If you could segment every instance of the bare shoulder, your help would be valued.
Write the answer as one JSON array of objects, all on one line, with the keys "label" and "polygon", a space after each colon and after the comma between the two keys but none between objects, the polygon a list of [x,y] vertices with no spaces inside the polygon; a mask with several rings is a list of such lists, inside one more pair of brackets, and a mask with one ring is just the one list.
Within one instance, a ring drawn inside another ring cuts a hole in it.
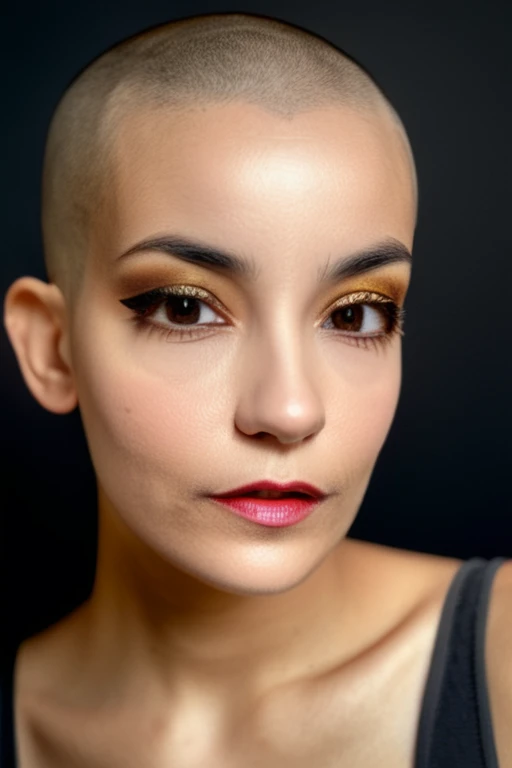
[{"label": "bare shoulder", "polygon": [[512,560],[508,560],[498,568],[493,581],[489,602],[486,632],[485,664],[487,677],[487,686],[499,768],[512,768],[512,596]]},{"label": "bare shoulder", "polygon": [[51,714],[55,691],[69,689],[61,682],[65,680],[67,651],[70,643],[69,631],[80,613],[80,607],[49,627],[27,638],[20,643],[15,660],[13,685],[14,731],[18,764],[24,766],[44,765],[39,755],[40,743],[45,743],[45,726],[47,719]]},{"label": "bare shoulder", "polygon": [[19,645],[15,668],[17,688],[20,694],[31,694],[37,692],[44,692],[47,686],[53,686],[57,678],[65,672],[66,652],[70,646],[77,643],[78,634],[73,632],[74,627],[78,624],[82,616],[84,605],[80,605],[74,610],[50,626],[27,638]]},{"label": "bare shoulder", "polygon": [[394,597],[407,610],[418,610],[424,603],[444,599],[446,588],[464,561],[458,558],[414,551],[355,539],[348,540],[350,557],[355,561],[350,565],[354,568],[356,561],[358,574],[363,573],[371,582],[380,584],[390,600]]},{"label": "bare shoulder", "polygon": [[[487,688],[494,739],[500,768],[512,768],[512,564],[512,559],[501,564],[494,576],[489,597],[485,644],[485,667]],[[451,581],[464,561],[458,559],[412,552],[405,550],[393,550],[385,547],[381,555],[389,558],[391,570],[405,579],[409,579],[413,585],[412,606],[415,601],[424,605],[437,605],[437,616],[442,607]]]},{"label": "bare shoulder", "polygon": [[[485,642],[485,667],[487,688],[491,718],[499,768],[512,768],[512,567],[512,559],[501,564],[494,576],[489,597]],[[447,589],[456,573],[464,561],[451,558],[433,556],[402,550],[383,552],[390,560],[390,568],[396,573],[413,580],[415,599],[419,601],[424,600],[424,604],[437,605],[437,615],[445,600]],[[422,582],[426,591],[422,599]],[[414,583],[414,573],[420,580]]]},{"label": "bare shoulder", "polygon": [[[378,753],[380,765],[398,768],[410,768],[414,761],[418,724],[423,702],[424,690],[443,606],[452,580],[464,561],[459,559],[412,551],[349,538],[341,544],[339,555],[341,580],[350,585],[350,593],[357,607],[358,652],[348,660],[344,660],[300,694],[294,687],[285,703],[278,701],[282,711],[297,713],[295,720],[302,724],[300,732],[293,733],[293,744],[300,744],[301,734],[311,732],[302,725],[322,713],[322,740],[325,745],[332,743],[333,766],[334,756],[344,754],[346,765],[361,766],[371,765]],[[392,718],[383,716],[383,712],[393,712]],[[277,717],[269,717],[271,724]]]},{"label": "bare shoulder", "polygon": [[[426,678],[442,610],[453,579],[465,561],[455,558],[420,553],[362,542],[351,544],[351,553],[360,563],[379,592],[374,598],[375,605],[382,600],[389,614],[393,612],[396,626],[402,625],[395,648],[398,659],[405,649],[407,665],[402,664],[394,671],[393,682],[400,678],[403,701],[407,701],[408,710],[395,717],[395,722],[407,723],[400,735],[404,744],[416,731]],[[500,565],[494,576],[489,597],[485,644],[485,670],[491,718],[499,768],[512,768],[512,559]],[[379,701],[390,701],[393,694],[393,685],[380,694]],[[414,666],[408,667],[407,650],[413,648]],[[400,613],[394,609],[397,602],[402,604],[404,620],[400,622]],[[394,703],[394,712],[399,713],[400,701]],[[368,583],[366,591],[371,591]],[[411,750],[408,757],[410,763]]]}]

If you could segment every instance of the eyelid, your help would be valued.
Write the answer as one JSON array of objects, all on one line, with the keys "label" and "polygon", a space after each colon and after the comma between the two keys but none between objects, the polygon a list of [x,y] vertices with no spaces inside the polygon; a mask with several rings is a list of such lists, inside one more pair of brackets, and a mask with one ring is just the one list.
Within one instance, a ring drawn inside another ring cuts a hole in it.
[{"label": "eyelid", "polygon": [[143,306],[148,310],[153,309],[158,305],[164,302],[167,296],[189,296],[205,302],[213,307],[226,317],[230,317],[230,314],[223,304],[213,295],[204,289],[190,284],[172,284],[174,285],[164,286],[147,291],[127,299],[121,300],[121,303],[132,309],[136,309],[135,303],[139,309]]},{"label": "eyelid", "polygon": [[199,287],[188,284],[184,285],[174,285],[165,287],[158,292],[174,296],[190,296],[210,303],[218,309],[227,312],[223,304],[213,295],[204,289]]},{"label": "eyelid", "polygon": [[204,289],[190,284],[175,284],[170,286],[165,286],[147,292],[148,296],[153,294],[156,297],[163,295],[191,296],[203,300],[210,300],[217,305],[221,305],[214,296]]},{"label": "eyelid", "polygon": [[[175,284],[159,287],[120,301],[127,307],[134,309],[146,306],[148,310],[163,302],[166,296],[190,296],[206,302],[214,307],[222,314],[226,316],[233,322],[233,318],[225,307],[213,294],[198,286],[188,284]],[[331,302],[322,314],[323,319],[337,309],[348,305],[368,303],[377,303],[390,304],[397,306],[395,301],[388,296],[372,291],[355,291],[344,295]]]},{"label": "eyelid", "polygon": [[[157,331],[169,338],[186,338],[190,341],[205,338],[204,333],[220,326],[211,324],[177,328],[168,328],[146,318],[165,302],[167,296],[191,296],[211,307],[215,307],[224,318],[237,325],[221,302],[204,289],[187,283],[179,285],[173,284],[153,289],[120,301],[124,305],[136,314],[132,318],[138,328],[150,332]],[[349,341],[353,345],[365,348],[369,345],[378,346],[388,344],[396,334],[403,335],[402,327],[404,312],[400,305],[390,297],[373,291],[363,291],[359,290],[342,296],[328,306],[322,323],[340,307],[361,304],[377,304],[388,305],[386,311],[390,319],[390,327],[383,333],[360,335],[356,332],[339,332],[339,337]]]},{"label": "eyelid", "polygon": [[345,306],[356,304],[376,303],[389,304],[397,306],[395,301],[390,297],[371,291],[356,291],[342,296],[330,304],[328,306],[323,314],[323,318],[329,315],[338,308]]}]

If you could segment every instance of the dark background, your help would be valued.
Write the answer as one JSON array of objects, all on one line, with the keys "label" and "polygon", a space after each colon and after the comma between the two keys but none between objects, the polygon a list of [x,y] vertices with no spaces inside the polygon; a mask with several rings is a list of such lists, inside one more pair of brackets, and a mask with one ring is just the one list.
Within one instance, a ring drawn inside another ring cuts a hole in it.
[{"label": "dark background", "polygon": [[[105,0],[98,2],[10,4],[2,38],[3,178],[1,285],[2,296],[15,278],[28,273],[45,280],[39,224],[39,186],[45,135],[53,109],[71,78],[96,55],[122,39],[156,23],[203,13],[238,11],[274,16],[320,34],[360,61],[384,88],[406,125],[416,157],[420,191],[420,210],[414,250],[413,280],[406,306],[403,389],[397,416],[350,536],[397,547],[459,558],[512,556],[510,488],[512,278],[510,188],[511,87],[510,44],[511,22],[506,3],[445,3],[439,8],[403,2],[239,2],[235,4],[146,0]],[[28,393],[4,329],[0,333],[2,361],[2,586],[6,624],[13,636],[28,636],[61,617],[88,596],[94,574],[96,537],[95,484],[78,411],[62,417],[46,412]]]}]

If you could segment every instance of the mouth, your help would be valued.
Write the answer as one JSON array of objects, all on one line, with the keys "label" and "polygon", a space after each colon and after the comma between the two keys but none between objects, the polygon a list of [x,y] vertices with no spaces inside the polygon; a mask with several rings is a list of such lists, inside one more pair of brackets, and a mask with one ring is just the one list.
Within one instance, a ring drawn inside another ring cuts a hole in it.
[{"label": "mouth", "polygon": [[273,500],[287,499],[320,500],[325,498],[326,494],[316,487],[304,482],[276,483],[272,481],[262,481],[250,485],[246,485],[232,490],[222,494],[215,494],[213,498],[249,498]]},{"label": "mouth", "polygon": [[282,492],[270,490],[256,490],[246,493],[238,495],[242,498],[246,497],[264,499],[273,499],[273,500],[289,498],[293,498],[312,499],[312,496],[304,493],[296,492]]},{"label": "mouth", "polygon": [[228,508],[237,515],[257,524],[268,527],[287,527],[296,525],[308,517],[319,504],[327,495],[316,487],[301,481],[295,481],[287,483],[279,483],[265,480],[240,487],[211,497],[214,502]]}]

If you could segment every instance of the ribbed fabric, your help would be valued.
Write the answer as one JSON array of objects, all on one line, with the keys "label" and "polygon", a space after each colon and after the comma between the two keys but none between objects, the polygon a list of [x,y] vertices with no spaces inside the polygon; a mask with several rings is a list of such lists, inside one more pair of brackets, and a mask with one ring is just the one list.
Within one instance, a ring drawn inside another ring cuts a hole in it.
[{"label": "ribbed fabric", "polygon": [[13,670],[17,649],[17,645],[13,648],[8,648],[4,650],[1,660],[0,677],[0,768],[17,768],[15,757],[13,715]]},{"label": "ribbed fabric", "polygon": [[[418,727],[414,768],[499,768],[492,729],[485,670],[485,633],[490,591],[496,571],[506,558],[497,557],[489,561],[476,557],[462,564],[452,581],[443,606],[425,689]],[[1,666],[0,687],[0,768],[16,768],[13,717],[13,671],[17,647],[8,651]]]},{"label": "ribbed fabric", "polygon": [[485,632],[491,586],[497,569],[506,558],[495,558],[489,561],[473,557],[461,566],[455,576],[446,597],[439,625],[423,699],[417,734],[415,768],[499,768],[493,734],[485,672]]}]

